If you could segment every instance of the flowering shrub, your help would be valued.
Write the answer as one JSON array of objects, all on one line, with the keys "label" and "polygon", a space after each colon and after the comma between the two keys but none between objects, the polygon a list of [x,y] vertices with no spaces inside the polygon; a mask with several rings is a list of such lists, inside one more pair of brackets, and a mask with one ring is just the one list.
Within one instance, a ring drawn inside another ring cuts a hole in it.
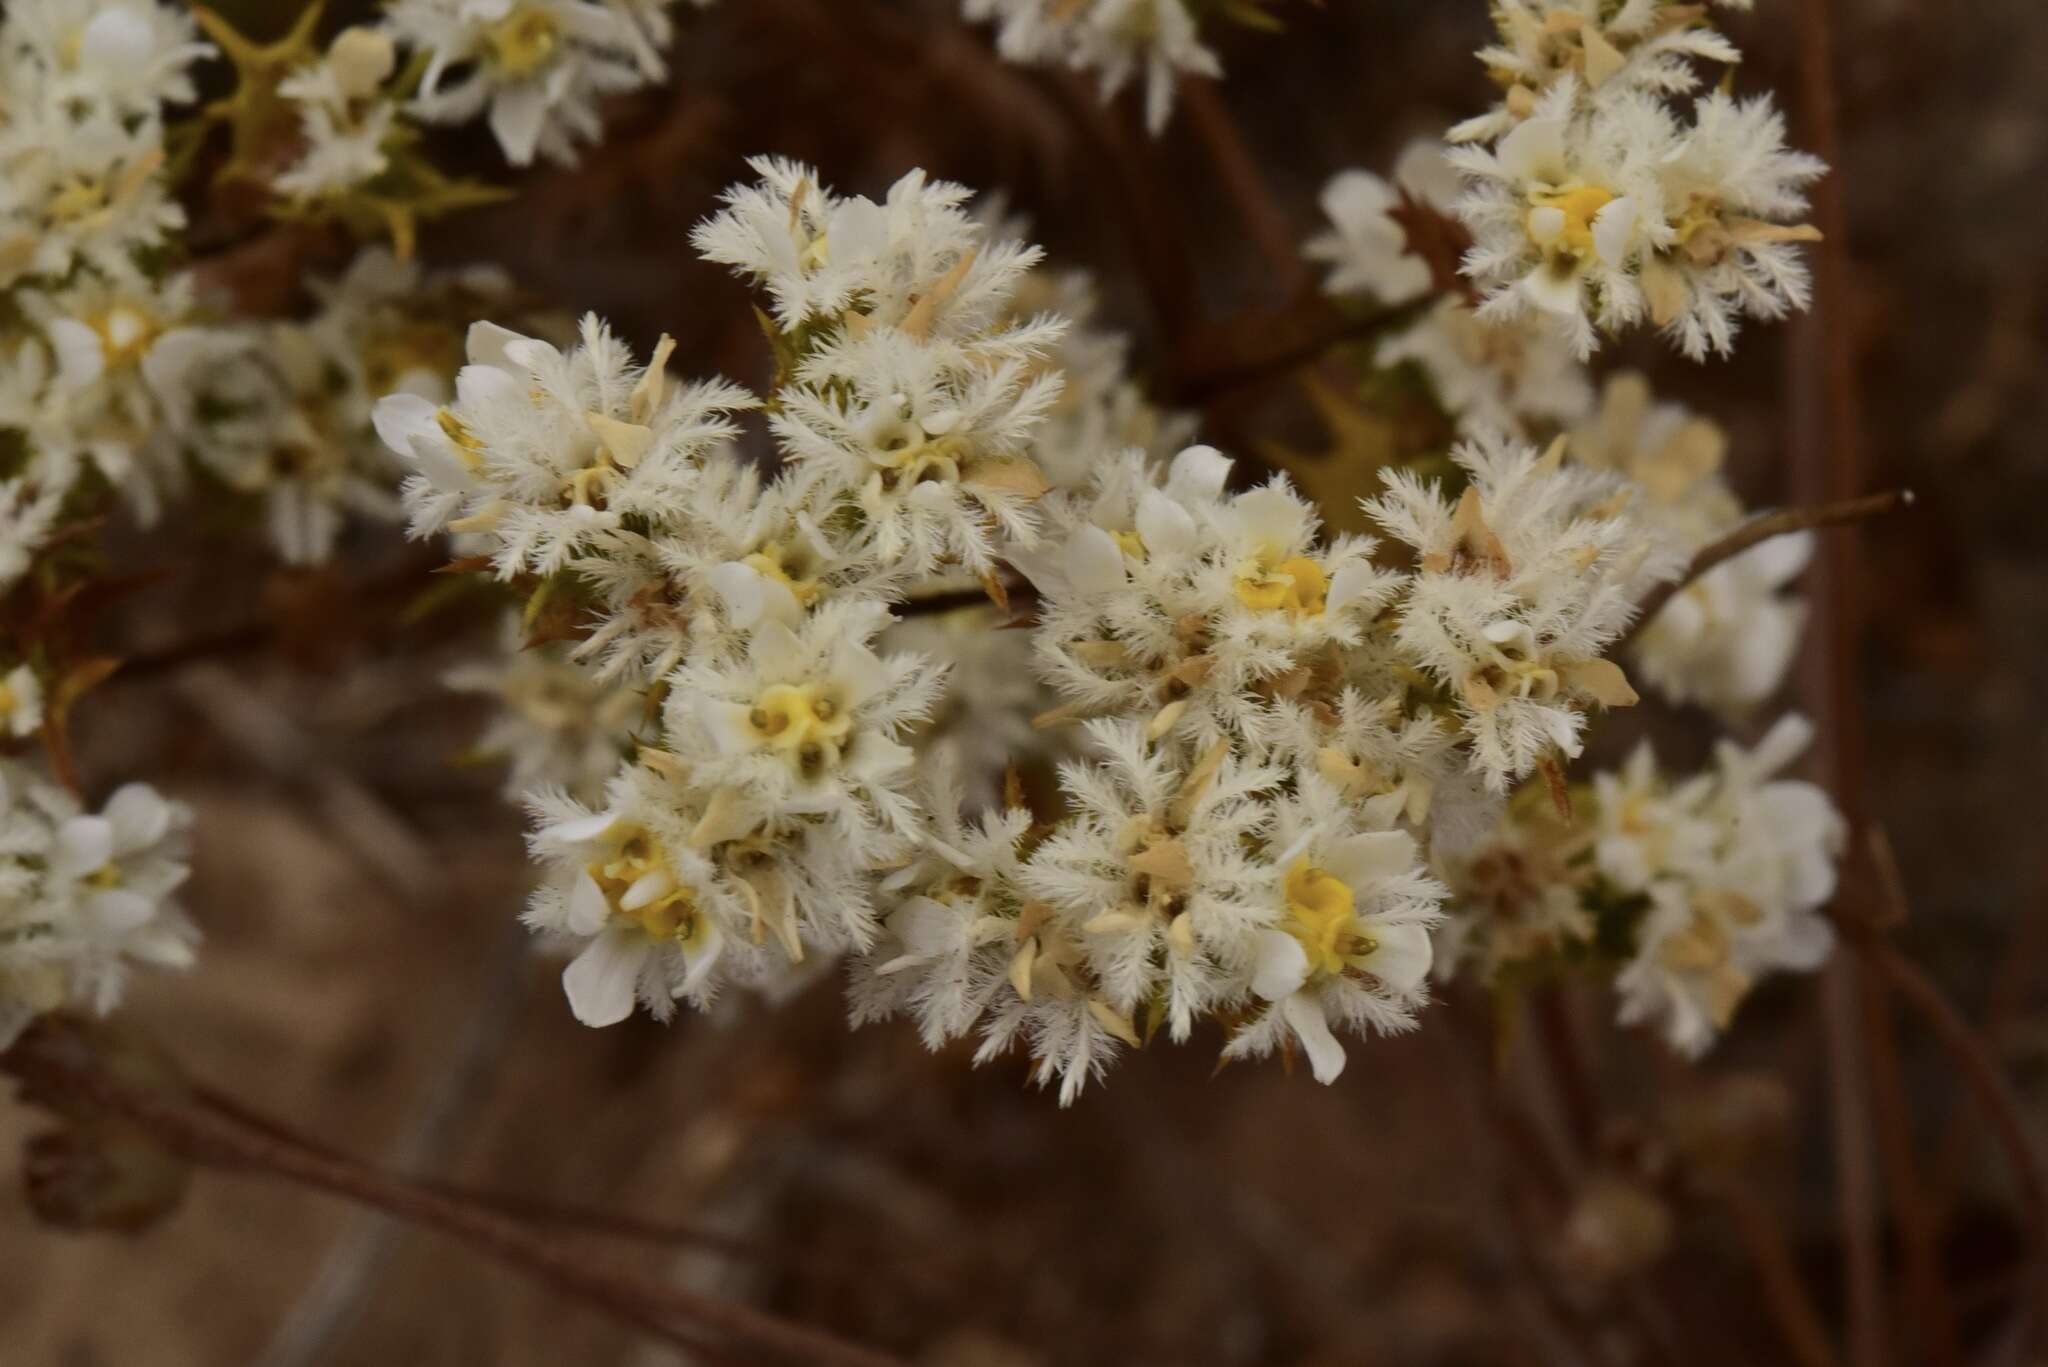
[{"label": "flowering shrub", "polygon": [[[542,875],[525,917],[562,954],[569,1009],[594,1027],[745,991],[779,995],[831,962],[845,963],[856,1021],[909,1015],[930,1045],[972,1035],[984,1061],[1021,1047],[1064,1103],[1124,1053],[1218,1026],[1224,1058],[1301,1053],[1325,1083],[1344,1068],[1342,1036],[1413,1029],[1439,980],[1590,969],[1612,976],[1623,1022],[1653,1022],[1684,1052],[1708,1048],[1759,975],[1819,964],[1842,824],[1819,789],[1777,777],[1804,734],[1795,718],[1696,777],[1665,778],[1645,750],[1620,771],[1572,776],[1590,731],[1648,687],[1740,718],[1768,703],[1797,645],[1802,534],[1687,572],[1745,516],[1720,474],[1722,433],[1623,373],[1596,387],[1582,367],[1600,338],[1650,321],[1693,359],[1732,348],[1739,318],[1774,319],[1807,303],[1802,191],[1824,168],[1787,148],[1769,97],[1701,91],[1704,69],[1740,56],[1699,5],[1503,0],[1483,62],[1504,93],[1497,106],[1407,150],[1391,179],[1343,170],[1323,197],[1331,223],[1304,246],[1334,299],[1403,310],[1369,345],[1372,364],[1412,370],[1453,436],[1447,460],[1386,467],[1363,532],[1337,532],[1290,481],[1193,441],[1193,420],[1148,402],[1082,275],[1061,274],[969,190],[911,170],[877,199],[834,191],[809,166],[763,156],[689,243],[753,290],[774,376],[766,388],[672,375],[669,336],[641,356],[595,315],[566,336],[518,330],[513,287],[491,270],[425,271],[411,259],[416,222],[502,193],[441,169],[430,129],[481,117],[510,165],[569,160],[600,135],[603,96],[663,79],[679,16],[661,0],[395,0],[379,22],[319,37],[311,15],[270,45],[153,0],[15,5],[0,28],[0,285],[8,291],[0,575],[9,586],[87,573],[63,558],[69,531],[117,503],[142,524],[195,497],[247,501],[285,562],[327,560],[347,519],[398,520],[516,598],[500,656],[449,676],[499,710],[479,748],[507,760]],[[0,1018],[10,1029],[58,1004],[114,1005],[126,960],[184,965],[194,936],[172,904],[184,813],[138,782],[95,815],[24,763],[9,762],[0,848]],[[1210,24],[1272,17],[1255,4],[967,2],[1008,58],[1092,68],[1110,93],[1142,70],[1155,131],[1181,74],[1218,75]],[[189,179],[207,163],[221,182],[254,183],[272,216],[378,237],[300,318],[249,317],[203,294],[181,262]],[[6,644],[0,718],[25,743],[86,684],[26,633]],[[1020,769],[1055,762],[1058,792],[1031,802]],[[232,93],[198,106],[195,76],[230,65]]]}]

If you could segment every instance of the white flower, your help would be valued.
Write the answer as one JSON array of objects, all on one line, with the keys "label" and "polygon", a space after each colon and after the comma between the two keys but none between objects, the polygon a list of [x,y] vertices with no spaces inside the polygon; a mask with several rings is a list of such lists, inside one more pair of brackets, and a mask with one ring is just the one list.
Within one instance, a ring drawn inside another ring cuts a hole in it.
[{"label": "white flower", "polygon": [[102,271],[127,270],[136,251],[160,246],[184,221],[183,210],[167,196],[161,173],[165,157],[161,129],[151,120],[131,126],[109,115],[76,124],[55,117],[50,110],[35,105],[0,129],[0,287],[29,276],[63,280],[80,261]]},{"label": "white flower", "polygon": [[1637,697],[1619,668],[1601,653],[1629,622],[1633,601],[1648,585],[1677,570],[1677,555],[1654,545],[1628,511],[1627,491],[1610,478],[1561,464],[1562,442],[1544,456],[1496,437],[1459,447],[1453,454],[1472,481],[1454,508],[1439,492],[1398,471],[1387,475],[1388,492],[1367,504],[1367,510],[1390,534],[1417,549],[1421,563],[1401,605],[1394,641],[1449,691],[1473,746],[1475,766],[1498,792],[1549,756],[1578,754],[1586,707],[1631,705]]},{"label": "white flower", "polygon": [[196,24],[183,8],[150,0],[11,0],[0,26],[0,59],[12,64],[12,78],[22,83],[23,102],[125,118],[155,117],[163,103],[190,103],[197,94],[187,68],[214,50],[197,39]]},{"label": "white flower", "polygon": [[639,1002],[658,1018],[667,1019],[677,998],[707,1006],[725,977],[759,967],[744,935],[746,908],[729,879],[689,841],[691,810],[673,782],[637,766],[620,774],[610,786],[607,809],[594,813],[561,796],[541,794],[534,797],[533,853],[553,865],[554,877],[531,897],[528,924],[557,935],[577,951],[563,974],[564,989],[577,1020],[596,1028],[620,1023]]},{"label": "white flower", "polygon": [[[1504,101],[1487,114],[1460,123],[1448,136],[1455,142],[1496,138],[1532,113],[1542,95],[1568,80],[1591,102],[1642,94],[1677,95],[1693,90],[1701,83],[1695,63],[1736,64],[1741,55],[1729,40],[1709,26],[1701,7],[1676,0],[1633,0],[1616,6],[1599,0],[1498,0],[1492,10],[1500,41],[1478,53],[1493,80],[1505,89]],[[1748,0],[1719,0],[1730,8],[1749,8]]]},{"label": "white flower", "polygon": [[143,523],[154,521],[165,493],[178,487],[182,474],[160,429],[165,397],[152,383],[152,356],[165,341],[180,336],[192,308],[192,285],[189,275],[152,283],[131,269],[112,276],[82,274],[60,291],[21,290],[16,297],[24,314],[39,328],[50,358],[44,361],[32,340],[16,356],[37,382],[8,392],[25,407],[0,415],[0,423],[22,429],[31,445],[54,457],[91,462],[128,499]]},{"label": "white flower", "polygon": [[1056,63],[1096,71],[1105,98],[1112,96],[1142,70],[1144,76],[1147,125],[1155,135],[1163,129],[1171,111],[1175,86],[1184,75],[1219,77],[1222,69],[1214,53],[1200,42],[1197,24],[1186,0],[963,0],[962,14],[970,20],[998,22],[998,51],[1008,60],[1026,63]]},{"label": "white flower", "polygon": [[1446,212],[1459,195],[1460,183],[1444,157],[1443,147],[1431,139],[1418,139],[1405,147],[1395,169],[1392,183],[1364,170],[1347,170],[1332,178],[1321,194],[1321,205],[1332,229],[1306,242],[1303,255],[1331,266],[1324,283],[1325,292],[1334,295],[1364,294],[1390,306],[1427,294],[1433,283],[1428,263],[1410,251],[1406,231],[1394,215],[1405,196],[1432,209]]},{"label": "white flower", "polygon": [[131,962],[183,969],[192,962],[196,933],[170,898],[188,874],[185,850],[191,815],[139,782],[117,790],[99,814],[87,814],[70,795],[20,765],[0,762],[0,1048],[34,1016],[68,1003],[103,1014],[118,1004]]},{"label": "white flower", "polygon": [[1121,1018],[1130,1019],[1156,999],[1172,1040],[1187,1039],[1197,1016],[1243,996],[1245,969],[1258,919],[1250,900],[1261,873],[1245,853],[1265,814],[1252,795],[1278,784],[1277,771],[1239,761],[1220,740],[1199,757],[1184,761],[1172,749],[1153,750],[1136,723],[1102,721],[1087,725],[1090,758],[1061,766],[1061,783],[1075,812],[1073,818],[1035,850],[1022,871],[1025,888],[1050,908],[1057,924],[1077,950],[1101,1001]]},{"label": "white flower", "polygon": [[633,49],[646,41],[620,12],[585,0],[395,0],[387,12],[390,29],[400,43],[430,55],[413,111],[429,122],[464,122],[487,110],[489,126],[508,162],[529,165],[537,152],[559,162],[574,162],[577,142],[596,142],[602,130],[596,107],[599,96],[639,87],[650,78]]},{"label": "white flower", "polygon": [[397,48],[388,32],[355,26],[337,35],[324,58],[280,82],[278,94],[297,105],[306,148],[295,162],[272,179],[273,188],[287,197],[306,201],[343,193],[382,174],[390,166],[385,147],[395,128],[396,108],[383,91],[396,66]]},{"label": "white flower", "polygon": [[[1777,689],[1796,652],[1805,615],[1802,603],[1779,592],[1802,572],[1814,546],[1811,532],[1801,532],[1769,539],[1692,581],[1637,633],[1631,652],[1645,680],[1676,701],[1697,701],[1731,716],[1744,715]],[[1654,404],[1646,380],[1631,371],[1610,376],[1597,416],[1572,431],[1569,448],[1575,461],[1624,474],[1638,488],[1637,512],[1659,539],[1688,555],[1736,529],[1745,513],[1721,474],[1727,437],[1716,425],[1675,404]]]},{"label": "white flower", "polygon": [[542,789],[560,789],[580,800],[595,800],[618,768],[632,729],[644,709],[643,698],[631,689],[600,683],[553,646],[528,647],[515,614],[507,616],[499,635],[499,654],[491,660],[474,662],[449,671],[443,681],[450,689],[491,699],[496,708],[474,747],[477,753],[510,761],[504,791],[514,797]]},{"label": "white flower", "polygon": [[1798,221],[1807,211],[1804,187],[1825,173],[1825,164],[1813,156],[1784,148],[1784,121],[1767,95],[1743,102],[1718,92],[1702,97],[1694,107],[1694,124],[1658,169],[1663,211],[1675,234],[1668,247],[1645,259],[1642,279],[1651,318],[1694,360],[1729,354],[1741,315],[1774,321],[1810,304],[1809,276],[1796,248],[1820,238],[1819,230]]},{"label": "white flower", "polygon": [[1064,534],[1038,554],[1014,558],[1041,591],[1037,653],[1044,676],[1081,713],[1144,710],[1155,735],[1179,734],[1198,747],[1217,737],[1261,738],[1269,731],[1275,700],[1297,696],[1315,681],[1317,664],[1331,652],[1361,643],[1364,626],[1388,600],[1397,579],[1371,565],[1371,540],[1341,536],[1321,546],[1314,512],[1280,480],[1225,500],[1221,491],[1230,463],[1211,447],[1193,447],[1179,454],[1167,472],[1150,471],[1136,452],[1104,465],[1086,495],[1062,502],[1054,512]]},{"label": "white flower", "polygon": [[[1800,717],[1780,719],[1752,752],[1723,741],[1717,750],[1718,771],[1673,790],[1669,801],[1710,832],[1710,848],[1703,854],[1696,841],[1643,863],[1651,906],[1638,932],[1636,956],[1616,978],[1623,1024],[1657,1021],[1674,1048],[1697,1057],[1729,1024],[1736,1009],[1760,976],[1776,971],[1812,972],[1832,949],[1833,931],[1821,910],[1833,894],[1846,827],[1825,793],[1811,783],[1774,778],[1808,744],[1812,728]],[[1640,802],[1649,764],[1645,758],[1633,784]]]},{"label": "white flower", "polygon": [[1645,310],[1639,275],[1644,254],[1672,241],[1656,170],[1677,147],[1677,135],[1666,110],[1645,98],[1623,100],[1580,116],[1571,113],[1575,85],[1564,80],[1493,149],[1461,148],[1450,155],[1469,183],[1456,209],[1476,239],[1462,267],[1484,293],[1481,318],[1510,319],[1532,308],[1551,316],[1583,360],[1594,348],[1594,324],[1613,332],[1635,322]]},{"label": "white flower", "polygon": [[545,342],[481,322],[470,329],[467,364],[456,377],[456,403],[445,408],[420,395],[399,393],[377,401],[375,427],[388,446],[417,469],[403,490],[416,536],[443,529],[489,533],[498,575],[554,574],[630,515],[660,525],[686,515],[698,468],[712,453],[724,450],[738,431],[728,415],[756,404],[745,390],[724,382],[672,386],[664,370],[673,342],[665,338],[643,369],[593,314],[583,320],[580,345],[566,354]]},{"label": "white flower", "polygon": [[1030,718],[1049,705],[1048,693],[1032,672],[1029,634],[1005,629],[993,608],[983,605],[897,623],[884,634],[883,646],[890,651],[909,650],[949,663],[944,692],[930,723],[913,739],[920,766],[932,765],[953,774],[969,810],[988,809],[1001,796],[1005,774],[1016,760],[1042,746],[1043,738],[1030,726]]},{"label": "white flower", "polygon": [[1271,853],[1264,869],[1266,924],[1257,931],[1249,984],[1257,998],[1272,1005],[1231,1038],[1225,1057],[1259,1056],[1274,1050],[1289,1034],[1308,1055],[1316,1080],[1328,1084],[1342,1072],[1346,1055],[1331,1030],[1331,1019],[1346,1027],[1393,1032],[1412,1026],[1414,1009],[1423,1001],[1432,959],[1431,928],[1439,918],[1444,889],[1423,871],[1415,838],[1405,831],[1365,829],[1337,790],[1310,777],[1293,800],[1279,803],[1277,826],[1266,839]]}]

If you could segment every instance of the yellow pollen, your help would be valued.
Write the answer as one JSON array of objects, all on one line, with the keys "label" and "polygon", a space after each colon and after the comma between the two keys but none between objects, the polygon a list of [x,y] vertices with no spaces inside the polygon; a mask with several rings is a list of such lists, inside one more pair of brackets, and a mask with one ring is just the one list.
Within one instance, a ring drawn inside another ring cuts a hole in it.
[{"label": "yellow pollen", "polygon": [[561,44],[560,22],[548,11],[522,5],[488,27],[485,36],[493,62],[498,69],[513,77],[529,76],[548,63]]},{"label": "yellow pollen", "polygon": [[806,767],[813,767],[829,754],[835,758],[852,726],[852,720],[821,685],[781,685],[767,688],[749,714],[749,723],[761,740],[774,749],[794,754]]},{"label": "yellow pollen", "polygon": [[45,215],[54,224],[76,223],[96,213],[105,207],[110,199],[105,183],[80,176],[50,197],[46,204]]},{"label": "yellow pollen", "polygon": [[1532,208],[1554,208],[1564,215],[1564,225],[1550,246],[1582,258],[1594,253],[1593,222],[1601,210],[1618,196],[1610,190],[1596,186],[1581,186],[1548,194],[1531,193],[1530,200]]},{"label": "yellow pollen", "polygon": [[1353,960],[1376,950],[1378,945],[1359,930],[1355,915],[1355,898],[1349,886],[1327,870],[1311,864],[1304,857],[1288,871],[1283,885],[1290,923],[1284,928],[1300,942],[1307,954],[1311,973],[1340,974]]},{"label": "yellow pollen", "polygon": [[[586,869],[603,893],[616,921],[636,926],[653,938],[687,941],[695,931],[695,905],[688,891],[676,880],[658,843],[646,831],[636,831],[620,845],[613,857],[586,865]],[[628,891],[645,876],[655,873],[666,874],[672,886],[667,892],[630,911],[619,905]]]},{"label": "yellow pollen", "polygon": [[1261,611],[1284,611],[1295,617],[1318,616],[1325,610],[1329,581],[1319,564],[1306,557],[1292,557],[1269,569],[1257,562],[1240,571],[1235,582],[1235,595],[1246,607]]},{"label": "yellow pollen", "polygon": [[1126,557],[1134,561],[1143,562],[1148,558],[1148,551],[1140,534],[1134,530],[1112,532],[1111,534]]},{"label": "yellow pollen", "polygon": [[482,463],[483,445],[459,418],[443,407],[436,414],[436,422],[455,447],[460,460],[471,472],[479,469]]},{"label": "yellow pollen", "polygon": [[794,578],[790,572],[787,563],[788,552],[777,542],[763,543],[759,550],[743,558],[741,562],[762,575],[787,587],[801,606],[809,606],[818,598],[819,586],[815,580]]},{"label": "yellow pollen", "polygon": [[110,890],[120,887],[123,881],[120,870],[110,861],[86,877],[84,881],[90,886],[99,890]]},{"label": "yellow pollen", "polygon": [[106,366],[110,370],[119,369],[138,362],[161,331],[152,319],[133,308],[123,305],[115,305],[99,316],[85,319],[100,338]]}]

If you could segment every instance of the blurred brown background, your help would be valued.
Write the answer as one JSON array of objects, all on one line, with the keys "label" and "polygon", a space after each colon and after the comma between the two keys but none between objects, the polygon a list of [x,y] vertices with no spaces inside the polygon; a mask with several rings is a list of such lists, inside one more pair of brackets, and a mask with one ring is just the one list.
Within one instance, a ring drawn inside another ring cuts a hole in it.
[{"label": "blurred brown background", "polygon": [[[1541,1290],[1570,1236],[1519,1193],[1526,1177],[1484,1108],[1484,1061],[1441,1007],[1414,1037],[1359,1046],[1333,1089],[1267,1066],[1213,1070],[1203,1044],[1131,1058],[1068,1113],[1024,1085],[1022,1064],[925,1055],[908,1025],[848,1033],[830,980],[780,1009],[738,1002],[724,1019],[581,1029],[513,920],[527,875],[516,814],[495,800],[496,772],[451,766],[478,718],[435,684],[440,669],[491,642],[394,628],[325,579],[286,586],[224,536],[194,566],[189,540],[136,548],[174,573],[125,629],[145,644],[243,620],[270,594],[319,595],[333,638],[291,659],[191,665],[112,684],[78,716],[89,783],[145,773],[199,808],[199,865],[187,899],[209,940],[190,977],[142,983],[127,1016],[209,1080],[358,1154],[493,1189],[731,1232],[749,1246],[735,1256],[592,1243],[593,1249],[938,1364],[1427,1364],[1598,1361],[1642,1328],[1626,1302],[1650,1295],[1680,1362],[1784,1361],[1727,1217],[1683,1209],[1671,1253],[1631,1288],[1560,1307]],[[1870,628],[1858,659],[1868,806],[1897,845],[1913,912],[1902,941],[1993,1039],[2041,1127],[2048,1126],[2048,934],[2043,925],[2043,694],[2048,691],[2043,243],[2048,240],[2048,12],[2033,0],[1836,0],[1852,306],[1870,488],[1911,484],[1919,508],[1869,528],[1853,584]],[[640,347],[674,331],[683,369],[759,378],[764,362],[740,289],[690,253],[686,232],[756,151],[814,160],[837,189],[875,193],[910,166],[1007,193],[1058,263],[1092,269],[1143,373],[1162,357],[1116,223],[1134,191],[1103,153],[1091,107],[1061,81],[998,66],[940,0],[729,0],[684,24],[671,85],[614,112],[608,142],[578,170],[534,172],[515,204],[446,223],[424,239],[430,261],[500,260],[544,302],[605,313]],[[0,1362],[12,1367],[351,1367],[355,1364],[640,1364],[670,1360],[604,1319],[450,1245],[266,1180],[203,1176],[173,1219],[133,1239],[38,1231],[14,1191],[0,1196]],[[1334,0],[1287,7],[1287,35],[1227,34],[1224,91],[1299,237],[1316,229],[1315,192],[1341,166],[1386,167],[1401,143],[1481,104],[1482,0]],[[1718,1080],[1757,1069],[1779,1080],[1793,1113],[1751,1177],[1791,1230],[1795,1261],[1831,1321],[1841,1321],[1840,1231],[1815,983],[1774,980],[1696,1078],[1605,1027],[1609,1000],[1576,1001],[1616,1133]],[[1900,1020],[1906,1106],[1946,1209],[1940,1248],[1968,1348],[1996,1347],[2021,1239],[2003,1167],[1967,1116],[1950,1061]],[[1757,504],[1786,498],[1789,380],[1810,331],[1753,328],[1734,362],[1695,367],[1651,345],[1613,350],[1732,429],[1738,483]],[[1152,150],[1164,217],[1194,242],[1204,314],[1281,302],[1184,114]],[[1741,89],[1776,88],[1800,125],[1795,0],[1730,23],[1750,59]],[[1703,753],[1701,717],[1650,718],[1675,758]],[[1234,435],[1300,425],[1279,403],[1217,416]],[[350,544],[357,573],[400,555],[392,534],[366,528]],[[42,1123],[0,1104],[0,1152]]]}]

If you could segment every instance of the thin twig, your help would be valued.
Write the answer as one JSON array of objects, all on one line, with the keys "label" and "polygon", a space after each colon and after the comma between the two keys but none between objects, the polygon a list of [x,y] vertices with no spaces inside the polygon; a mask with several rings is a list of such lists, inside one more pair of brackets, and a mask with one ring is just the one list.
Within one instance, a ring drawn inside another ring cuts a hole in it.
[{"label": "thin twig", "polygon": [[699,1348],[707,1331],[763,1355],[830,1367],[905,1367],[900,1359],[740,1305],[726,1303],[616,1267],[605,1267],[579,1250],[487,1205],[392,1174],[326,1149],[298,1144],[275,1124],[254,1125],[166,1090],[131,1087],[100,1064],[84,1031],[60,1017],[46,1017],[0,1058],[0,1065],[48,1098],[62,1098],[123,1117],[190,1162],[219,1169],[260,1172],[280,1177],[452,1236],[561,1292],[581,1298],[678,1347]]},{"label": "thin twig", "polygon": [[[1816,218],[1822,234],[1815,307],[1806,320],[1805,344],[1791,347],[1794,499],[1808,505],[1840,500],[1864,486],[1849,301],[1831,0],[1800,0],[1800,92],[1806,144],[1836,170],[1817,187]],[[1837,956],[1821,984],[1822,1018],[1829,1062],[1837,1183],[1846,1254],[1845,1287],[1850,1319],[1849,1356],[1856,1367],[1880,1367],[1885,1361],[1884,1280],[1858,1003],[1857,966],[1848,956]],[[1813,623],[1802,680],[1805,703],[1817,726],[1816,759],[1852,830],[1861,824],[1863,800],[1860,703],[1854,669],[1862,636],[1853,543],[1845,537],[1822,549],[1813,578]]]},{"label": "thin twig", "polygon": [[1126,196],[1120,211],[1112,215],[1124,232],[1133,270],[1144,290],[1159,338],[1184,336],[1196,315],[1195,276],[1184,235],[1163,211],[1168,202],[1150,147],[1100,103],[1092,86],[1072,75],[1055,82],[1065,107],[1104,162],[1105,178]]},{"label": "thin twig", "polygon": [[1883,983],[1867,975],[1861,981],[1866,1037],[1871,1065],[1871,1095],[1878,1121],[1878,1151],[1899,1229],[1910,1331],[1908,1342],[1915,1350],[1914,1360],[1938,1367],[1952,1367],[1959,1361],[1953,1319],[1941,1268],[1941,1218],[1922,1179],[1914,1153],[1903,1074],[1887,995]]},{"label": "thin twig", "polygon": [[1534,1012],[1537,1034],[1549,1057],[1566,1122],[1581,1158],[1590,1159],[1601,1136],[1601,1113],[1599,1092],[1561,987],[1535,993]]},{"label": "thin twig", "polygon": [[1624,645],[1678,594],[1719,565],[1768,540],[1802,530],[1857,523],[1913,504],[1915,497],[1912,491],[1901,489],[1814,507],[1785,509],[1759,515],[1718,540],[1697,551],[1681,577],[1658,586],[1643,598],[1634,624],[1621,640]]},{"label": "thin twig", "polygon": [[1715,1182],[1713,1192],[1726,1209],[1762,1283],[1767,1306],[1793,1358],[1803,1367],[1839,1367],[1839,1360],[1824,1323],[1807,1292],[1778,1221],[1770,1206],[1740,1182],[1727,1180]]},{"label": "thin twig", "polygon": [[1307,297],[1278,311],[1248,311],[1221,324],[1185,334],[1164,388],[1175,403],[1207,403],[1226,393],[1293,371],[1343,343],[1370,339],[1409,325],[1434,308],[1440,296],[1428,293],[1414,300],[1357,314],[1346,314],[1321,298]]},{"label": "thin twig", "polygon": [[1871,934],[1852,931],[1849,937],[1865,961],[1876,967],[1928,1025],[1958,1065],[2006,1154],[2020,1186],[2039,1258],[2048,1252],[2048,1162],[2025,1122],[2021,1103],[1984,1042],[1938,987],[1890,941]]},{"label": "thin twig", "polygon": [[1205,145],[1221,181],[1284,296],[1303,294],[1311,284],[1310,273],[1276,198],[1244,140],[1240,128],[1220,96],[1215,80],[1191,76],[1180,83],[1180,98],[1194,128]]}]

